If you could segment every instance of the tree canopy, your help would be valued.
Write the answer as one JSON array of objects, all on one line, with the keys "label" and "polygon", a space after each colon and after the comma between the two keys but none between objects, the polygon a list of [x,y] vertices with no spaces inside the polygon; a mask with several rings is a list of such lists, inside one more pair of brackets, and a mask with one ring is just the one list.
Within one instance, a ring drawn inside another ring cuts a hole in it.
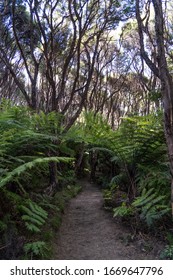
[{"label": "tree canopy", "polygon": [[[134,0],[128,1],[108,0],[69,0],[65,1],[49,0],[0,0],[0,130],[1,134],[0,146],[0,224],[1,240],[6,249],[8,234],[12,236],[9,252],[3,251],[5,258],[11,257],[13,244],[18,239],[17,232],[21,229],[24,235],[24,240],[20,247],[21,252],[15,252],[16,258],[23,253],[27,259],[32,254],[36,257],[47,258],[43,252],[47,252],[45,239],[41,240],[40,232],[50,217],[50,223],[54,224],[53,215],[60,215],[64,208],[65,202],[81,189],[76,183],[76,178],[88,176],[104,188],[105,205],[121,194],[119,206],[110,205],[115,216],[128,217],[136,229],[143,228],[143,222],[150,231],[152,227],[169,229],[171,219],[171,202],[173,215],[173,57],[173,36],[172,32],[173,20],[172,14],[173,6],[169,1],[153,0]],[[170,202],[170,192],[172,197]]]}]

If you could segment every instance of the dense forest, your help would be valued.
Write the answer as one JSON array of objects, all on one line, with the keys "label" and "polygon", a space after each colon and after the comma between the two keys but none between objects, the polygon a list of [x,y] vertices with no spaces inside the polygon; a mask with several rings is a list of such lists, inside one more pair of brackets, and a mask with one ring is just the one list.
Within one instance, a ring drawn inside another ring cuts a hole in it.
[{"label": "dense forest", "polygon": [[173,5],[171,1],[151,0],[129,0],[125,1],[113,0],[1,0],[0,4],[0,174],[0,259],[44,259],[52,257],[51,243],[55,232],[60,226],[63,211],[68,200],[77,195],[81,190],[80,179],[85,177],[96,183],[103,191],[105,208],[109,209],[114,217],[120,217],[133,225],[133,230],[148,232],[167,241],[167,245],[163,253],[164,258],[173,259],[173,228],[172,224],[173,206],[173,57]]}]

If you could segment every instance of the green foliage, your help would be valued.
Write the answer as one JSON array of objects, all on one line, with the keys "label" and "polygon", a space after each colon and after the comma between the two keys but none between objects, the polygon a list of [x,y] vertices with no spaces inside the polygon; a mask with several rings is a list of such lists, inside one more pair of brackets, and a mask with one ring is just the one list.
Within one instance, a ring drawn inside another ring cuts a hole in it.
[{"label": "green foliage", "polygon": [[171,176],[169,171],[169,167],[166,146],[162,121],[163,117],[162,112],[158,112],[154,115],[149,115],[145,117],[133,116],[123,118],[120,126],[117,131],[112,131],[100,115],[95,118],[92,114],[85,115],[86,121],[83,130],[85,136],[85,141],[88,141],[90,150],[94,150],[98,152],[98,166],[103,174],[98,177],[106,176],[111,168],[113,169],[111,181],[107,183],[107,189],[105,192],[105,201],[114,199],[115,193],[110,190],[110,185],[117,185],[123,191],[125,191],[129,199],[130,204],[123,203],[120,207],[114,209],[114,214],[123,216],[134,214],[135,219],[139,218],[139,221],[144,221],[149,227],[156,226],[157,222],[162,221],[170,216],[170,186]]},{"label": "green foliage", "polygon": [[94,112],[84,112],[82,116],[80,118],[80,122],[76,124],[71,128],[67,134],[67,136],[71,138],[71,140],[73,135],[77,141],[76,136],[77,135],[79,140],[89,145],[90,143],[91,147],[101,147],[105,148],[109,147],[109,142],[110,136],[112,131],[108,123],[103,117],[101,114],[94,114]]},{"label": "green foliage", "polygon": [[[76,186],[75,165],[82,151],[85,158],[84,168],[90,169],[89,153],[95,153],[97,157],[96,168],[97,181],[105,184],[104,197],[106,202],[118,199],[118,208],[112,204],[114,216],[130,217],[134,215],[135,219],[146,223],[150,228],[157,225],[157,221],[162,221],[169,216],[170,211],[169,202],[170,177],[162,121],[162,113],[145,117],[132,116],[123,119],[118,131],[113,131],[101,115],[95,115],[91,113],[85,113],[73,127],[66,133],[62,134],[61,117],[54,112],[47,114],[36,114],[23,107],[12,107],[8,102],[1,105],[0,124],[1,135],[0,142],[0,214],[0,231],[5,235],[7,222],[3,218],[4,213],[9,214],[10,222],[16,221],[16,228],[23,231],[26,238],[25,243],[44,242],[40,236],[41,230],[52,223],[52,228],[58,228],[61,221],[60,213],[64,210],[67,201],[81,190],[80,186]],[[52,161],[56,163],[59,188],[53,197],[49,197],[44,190],[49,187],[50,165]],[[28,257],[42,255],[41,248],[44,243],[39,245],[27,245],[26,254]],[[46,217],[49,212],[50,218]],[[119,192],[120,197],[116,196]]]},{"label": "green foliage", "polygon": [[154,91],[156,90],[153,90],[149,92],[149,99],[152,101],[156,101],[161,100],[162,95],[161,97],[161,91],[160,90]]},{"label": "green foliage", "polygon": [[123,172],[119,174],[118,174],[112,178],[110,184],[115,184],[120,185],[124,184],[124,182],[128,181],[126,180],[127,176],[126,177],[124,172]]},{"label": "green foliage", "polygon": [[55,194],[54,201],[55,204],[58,205],[59,209],[63,212],[67,201],[71,198],[76,196],[81,190],[81,186],[77,184],[75,185],[68,185],[65,187],[60,191]]},{"label": "green foliage", "polygon": [[61,224],[62,220],[61,215],[57,215],[54,217],[52,217],[51,221],[51,225],[54,230],[58,230]]},{"label": "green foliage", "polygon": [[105,188],[107,189],[103,190],[103,195],[105,200],[110,200],[115,192],[118,188],[119,187],[115,184],[111,184],[110,188]]},{"label": "green foliage", "polygon": [[161,252],[160,257],[162,259],[168,259],[173,260],[173,237],[172,233],[168,233],[167,236],[168,245],[165,246],[165,249]]},{"label": "green foliage", "polygon": [[62,187],[67,187],[69,185],[75,185],[76,183],[76,176],[74,170],[65,170],[61,171],[61,176],[59,176],[59,181]]},{"label": "green foliage", "polygon": [[36,242],[31,242],[24,245],[24,251],[26,255],[27,259],[31,259],[36,258],[34,257],[41,259],[39,258],[43,259],[48,257],[47,256],[49,252],[49,250],[45,242],[43,241],[34,241]]},{"label": "green foliage", "polygon": [[168,196],[170,187],[171,175],[169,171],[169,165],[166,158],[162,157],[162,161],[161,162],[161,158],[155,162],[155,166],[149,162],[148,164],[138,164],[138,172],[136,177],[136,181],[137,181],[139,186],[139,190],[154,188],[156,188],[159,193]]},{"label": "green foliage", "polygon": [[39,194],[35,194],[37,202],[38,201],[39,201],[39,205],[45,209],[50,212],[52,210],[54,212],[59,212],[60,209],[59,208],[57,204],[56,206],[56,202],[55,204],[52,197],[45,194],[43,194],[37,193]]},{"label": "green foliage", "polygon": [[[57,216],[58,223],[56,223],[56,229],[60,223],[61,203],[65,208],[65,201],[69,198],[77,193],[77,189],[71,187],[75,182],[74,172],[72,170],[75,153],[73,145],[70,147],[68,138],[61,134],[62,130],[61,124],[61,117],[55,111],[48,114],[41,112],[37,114],[25,107],[13,106],[8,102],[4,100],[0,105],[0,129],[1,133],[0,144],[0,219],[0,230],[2,234],[1,241],[3,245],[7,237],[8,224],[14,224],[15,229],[24,236],[24,243],[30,243],[39,241],[44,243],[43,236],[40,236],[42,229],[52,222],[52,228]],[[62,203],[60,199],[60,206],[50,197],[46,193],[46,189],[50,187],[50,167],[52,162],[56,162],[58,187],[69,186],[68,193]],[[11,218],[4,220],[5,214]],[[34,252],[34,247],[29,249]],[[68,170],[68,176],[64,175]],[[48,212],[51,218],[47,218]],[[35,250],[33,257],[37,255]],[[17,238],[16,235],[12,238]],[[27,254],[29,257],[29,251]]]},{"label": "green foliage", "polygon": [[113,217],[120,216],[120,217],[124,217],[131,216],[133,213],[134,215],[134,211],[133,207],[129,206],[126,206],[128,205],[124,202],[123,201],[122,205],[113,209]]},{"label": "green foliage", "polygon": [[53,111],[48,114],[46,114],[42,111],[40,111],[39,114],[36,114],[36,112],[33,116],[33,124],[32,124],[36,131],[39,131],[39,133],[45,133],[46,131],[46,135],[58,136],[61,132],[62,129],[60,123],[61,125],[62,116]]},{"label": "green foliage", "polygon": [[165,144],[163,147],[164,141],[165,143],[163,129],[158,117],[150,116],[146,117],[137,117],[125,118],[122,123],[119,130],[116,135],[116,149],[117,155],[121,161],[124,171],[132,172],[136,173],[139,164],[144,164],[148,165],[148,163],[152,164],[157,161],[160,155],[165,155]]},{"label": "green foliage", "polygon": [[35,203],[31,201],[27,201],[29,202],[25,205],[27,206],[22,205],[19,207],[20,211],[24,213],[24,215],[22,215],[22,219],[25,223],[26,228],[31,232],[36,233],[40,232],[42,230],[40,229],[46,221],[48,213],[47,215],[47,213],[43,208],[39,206]]},{"label": "green foliage", "polygon": [[48,157],[46,158],[39,158],[21,165],[13,170],[13,171],[6,174],[5,178],[4,179],[3,177],[0,183],[0,188],[4,186],[8,183],[12,181],[13,181],[17,180],[15,179],[16,177],[19,178],[22,174],[26,172],[26,170],[31,169],[35,167],[35,165],[47,163],[52,162],[63,162],[67,163],[72,160],[73,160],[72,158],[58,157]]},{"label": "green foliage", "polygon": [[160,256],[161,259],[166,259],[173,260],[173,245],[167,245],[163,251]]},{"label": "green foliage", "polygon": [[[69,154],[69,150],[65,143],[58,134],[60,132],[59,125],[59,116],[54,112],[46,115],[42,112],[39,114],[34,114],[24,107],[11,107],[5,102],[1,104],[0,127],[2,137],[0,140],[0,178],[1,180],[0,187],[3,187],[11,182],[16,182],[20,187],[23,183],[22,180],[22,176],[25,176],[25,190],[28,181],[28,186],[33,177],[37,177],[41,174],[45,173],[48,177],[47,171],[49,171],[49,163],[54,161],[58,163],[62,162],[67,164],[72,160],[63,156],[57,157],[62,149],[63,151],[63,155]],[[63,142],[63,145],[60,143]]]},{"label": "green foliage", "polygon": [[145,221],[149,227],[153,226],[154,223],[159,220],[165,215],[169,213],[170,213],[171,208],[166,205],[165,204],[165,196],[161,195],[152,188],[147,191],[144,189],[140,197],[136,198],[132,205],[138,209],[140,213],[140,219]]}]

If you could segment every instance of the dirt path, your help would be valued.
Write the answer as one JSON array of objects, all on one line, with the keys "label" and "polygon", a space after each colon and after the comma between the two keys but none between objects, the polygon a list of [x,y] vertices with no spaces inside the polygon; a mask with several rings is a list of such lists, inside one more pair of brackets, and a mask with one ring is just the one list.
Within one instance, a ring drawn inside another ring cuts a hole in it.
[{"label": "dirt path", "polygon": [[55,246],[55,259],[83,260],[96,259],[114,260],[121,259],[155,259],[159,258],[160,251],[163,249],[163,244],[158,242],[153,245],[153,240],[136,237],[133,241],[130,238],[132,234],[129,229],[118,223],[112,218],[110,213],[106,212],[103,208],[103,201],[102,194],[97,187],[87,182],[83,182],[84,190],[75,198],[71,200],[63,216],[62,224],[58,232],[54,246]]}]

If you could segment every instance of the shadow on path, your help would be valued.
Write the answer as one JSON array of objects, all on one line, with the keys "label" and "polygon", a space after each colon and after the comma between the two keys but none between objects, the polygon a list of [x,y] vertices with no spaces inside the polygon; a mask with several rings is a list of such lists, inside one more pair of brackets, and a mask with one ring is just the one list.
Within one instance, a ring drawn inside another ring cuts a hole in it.
[{"label": "shadow on path", "polygon": [[62,218],[62,224],[56,236],[55,245],[55,252],[54,259],[82,260],[96,259],[100,260],[137,259],[157,259],[159,256],[160,250],[163,249],[163,244],[159,244],[158,242],[156,247],[151,240],[146,242],[149,250],[145,248],[146,244],[143,240],[138,240],[131,242],[127,242],[128,237],[132,234],[129,229],[120,224],[115,222],[109,213],[104,210],[103,205],[103,200],[101,191],[93,184],[86,181],[79,182],[83,185],[83,191],[75,198],[70,201]]}]

